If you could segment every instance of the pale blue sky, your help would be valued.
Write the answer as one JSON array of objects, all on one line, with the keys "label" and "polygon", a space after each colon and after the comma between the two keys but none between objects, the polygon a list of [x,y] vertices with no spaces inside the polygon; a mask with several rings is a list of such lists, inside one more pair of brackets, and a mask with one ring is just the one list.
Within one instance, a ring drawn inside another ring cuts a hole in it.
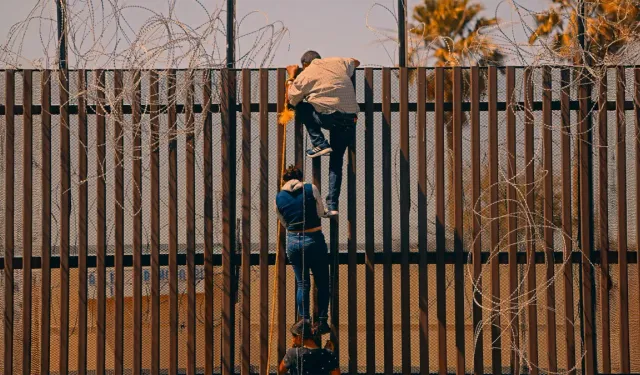
[{"label": "pale blue sky", "polygon": [[[380,6],[372,8],[377,3],[394,9],[397,0],[282,0],[237,0],[237,15],[239,19],[252,11],[258,10],[268,17],[270,22],[280,21],[291,31],[283,40],[275,56],[271,66],[282,66],[299,61],[300,56],[306,49],[315,49],[324,56],[352,56],[358,58],[365,66],[394,65],[396,52],[394,43],[379,43],[377,34],[367,28],[366,14],[370,14],[369,23],[377,28],[391,30],[395,28],[393,16]],[[0,39],[4,44],[11,25],[27,18],[37,0],[1,0],[6,3],[0,15]],[[524,41],[523,26],[512,2],[508,0],[478,0],[486,6],[486,12],[492,15],[496,13],[505,22],[514,21],[511,26],[505,25],[504,30],[515,35],[516,40]],[[133,7],[140,6],[164,12],[168,11],[168,2],[164,0],[111,0],[122,5],[133,6],[126,10],[125,17],[135,31],[151,13]],[[43,49],[40,42],[40,34],[47,35],[55,30],[40,31],[38,22],[34,21],[29,26],[23,45],[22,55],[28,59],[41,58]],[[203,13],[194,0],[176,0],[178,18],[187,25],[197,25],[203,22]],[[550,0],[522,0],[518,5],[521,12],[526,12],[525,6],[536,12],[549,5]],[[249,17],[241,27],[240,34],[255,29],[256,25],[266,24],[264,16],[256,14]],[[40,0],[47,4],[48,9],[42,16],[55,18],[54,0]],[[204,5],[213,9],[227,2],[223,0],[201,0]],[[409,0],[409,18],[414,7],[420,0]],[[96,6],[101,4],[100,0],[91,0]],[[12,50],[17,50],[17,46],[13,45]],[[524,17],[530,21],[530,16]]]}]

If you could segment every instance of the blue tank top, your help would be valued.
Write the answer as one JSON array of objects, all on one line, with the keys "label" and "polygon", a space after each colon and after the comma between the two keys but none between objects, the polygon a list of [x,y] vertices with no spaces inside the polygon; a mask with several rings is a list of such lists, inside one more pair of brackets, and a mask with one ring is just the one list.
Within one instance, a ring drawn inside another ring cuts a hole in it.
[{"label": "blue tank top", "polygon": [[278,193],[276,197],[276,205],[285,222],[287,230],[292,231],[297,231],[309,229],[317,227],[321,225],[321,220],[317,212],[316,205],[316,200],[313,193],[312,184],[306,183],[302,189],[298,189],[294,191],[287,191],[283,190]]}]

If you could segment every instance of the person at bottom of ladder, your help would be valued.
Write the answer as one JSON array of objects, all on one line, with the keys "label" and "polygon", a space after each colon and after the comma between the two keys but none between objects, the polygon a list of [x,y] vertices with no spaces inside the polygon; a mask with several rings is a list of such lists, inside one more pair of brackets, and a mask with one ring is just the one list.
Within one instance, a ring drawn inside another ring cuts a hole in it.
[{"label": "person at bottom of ladder", "polygon": [[281,222],[288,231],[286,252],[290,262],[293,268],[298,288],[297,289],[296,301],[300,317],[308,322],[310,318],[310,271],[313,272],[317,290],[318,321],[314,328],[317,333],[321,335],[331,332],[328,323],[329,286],[328,251],[326,241],[322,231],[321,219],[318,213],[324,212],[324,207],[317,188],[312,184],[302,182],[302,172],[294,166],[290,166],[284,173],[282,177],[284,184],[276,197],[276,211]]},{"label": "person at bottom of ladder", "polygon": [[333,351],[333,345],[331,341],[327,341],[325,348],[320,348],[320,339],[312,330],[308,321],[301,320],[301,321],[293,325],[291,329],[292,337],[292,346],[286,353],[279,366],[279,372],[283,374],[289,372],[290,374],[305,375],[340,375],[340,371],[337,357]]},{"label": "person at bottom of ladder", "polygon": [[[351,78],[360,63],[354,58],[328,58],[322,59],[316,51],[308,51],[301,57],[302,69],[301,73],[297,65],[287,66],[288,77],[286,94],[288,104],[295,107],[296,115],[304,123],[310,138],[313,148],[307,151],[308,157],[312,158],[324,155],[330,155],[329,168],[329,185],[327,199],[327,210],[323,216],[334,217],[338,215],[338,203],[342,181],[344,153],[355,137],[355,128],[359,108]],[[325,139],[322,129],[330,130],[330,143]]]}]

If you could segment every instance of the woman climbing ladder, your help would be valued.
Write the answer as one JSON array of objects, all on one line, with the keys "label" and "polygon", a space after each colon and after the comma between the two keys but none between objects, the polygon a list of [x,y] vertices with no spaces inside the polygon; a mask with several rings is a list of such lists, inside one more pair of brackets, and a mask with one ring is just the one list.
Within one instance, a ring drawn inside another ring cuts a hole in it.
[{"label": "woman climbing ladder", "polygon": [[310,272],[313,272],[314,278],[317,288],[318,321],[314,328],[317,334],[322,335],[330,332],[328,321],[329,285],[328,252],[325,238],[322,231],[320,213],[324,213],[324,207],[317,188],[312,184],[303,182],[303,174],[296,166],[291,166],[283,173],[283,180],[284,184],[276,197],[276,211],[281,222],[288,231],[286,252],[295,274],[297,286],[296,301],[300,318],[310,323]]}]

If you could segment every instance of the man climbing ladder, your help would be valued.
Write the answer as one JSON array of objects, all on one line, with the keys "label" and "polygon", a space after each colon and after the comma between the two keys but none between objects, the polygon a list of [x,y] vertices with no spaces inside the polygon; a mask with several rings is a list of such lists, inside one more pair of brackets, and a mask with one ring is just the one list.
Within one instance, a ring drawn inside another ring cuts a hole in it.
[{"label": "man climbing ladder", "polygon": [[[322,59],[316,51],[308,51],[301,58],[302,70],[296,65],[287,66],[289,77],[287,81],[286,99],[289,104],[295,107],[297,117],[304,123],[310,138],[313,148],[307,151],[308,157],[313,158],[324,155],[330,155],[329,168],[329,188],[326,200],[327,206],[327,211],[319,214],[335,218],[338,214],[338,203],[342,181],[344,153],[355,136],[355,128],[359,108],[351,78],[360,63],[352,58],[330,58]],[[330,130],[330,143],[325,139],[322,129]]]}]

